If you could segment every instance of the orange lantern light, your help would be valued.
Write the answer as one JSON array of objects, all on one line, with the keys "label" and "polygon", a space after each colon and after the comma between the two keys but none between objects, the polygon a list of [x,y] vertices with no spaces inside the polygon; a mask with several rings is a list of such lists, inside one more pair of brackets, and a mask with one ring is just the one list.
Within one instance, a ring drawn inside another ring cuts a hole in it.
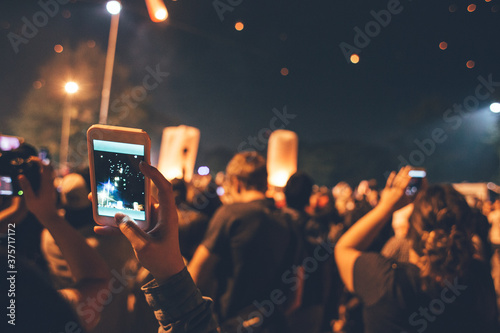
[{"label": "orange lantern light", "polygon": [[192,178],[200,139],[200,133],[199,129],[190,126],[180,125],[181,126],[166,127],[163,132],[161,146],[159,155],[158,170],[169,180],[176,178],[183,178],[186,182],[190,182]]},{"label": "orange lantern light", "polygon": [[298,137],[296,133],[292,131],[279,129],[270,134],[268,145],[267,165],[268,175],[268,182],[271,186],[280,187],[284,187],[290,176],[297,171],[298,145]]},{"label": "orange lantern light", "polygon": [[146,0],[146,4],[149,14],[150,17],[153,22],[159,22],[164,21],[166,20],[168,16],[168,12],[163,0]]}]

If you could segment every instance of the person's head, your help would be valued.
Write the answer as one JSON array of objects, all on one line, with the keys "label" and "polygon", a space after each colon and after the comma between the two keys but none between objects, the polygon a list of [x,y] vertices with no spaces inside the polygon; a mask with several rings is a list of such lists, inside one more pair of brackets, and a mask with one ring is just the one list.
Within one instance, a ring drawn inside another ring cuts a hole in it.
[{"label": "person's head", "polygon": [[184,179],[178,178],[174,178],[176,179],[171,180],[173,191],[175,198],[176,205],[178,205],[183,202],[186,202],[187,198],[187,187],[186,183]]},{"label": "person's head", "polygon": [[409,237],[412,242],[412,247],[420,257],[421,275],[424,279],[424,286],[437,284],[441,285],[446,281],[452,281],[455,277],[464,275],[467,271],[474,252],[471,239],[472,212],[464,197],[450,185],[432,185],[421,191],[415,199],[413,212],[410,218],[410,224]]},{"label": "person's head", "polygon": [[240,193],[246,191],[255,191],[265,193],[267,189],[267,177],[268,177],[265,159],[261,155],[254,151],[255,152],[244,152],[236,154],[229,162],[226,168],[226,178],[229,183],[229,187],[232,192]]},{"label": "person's head", "polygon": [[301,172],[297,172],[290,177],[284,189],[284,193],[286,198],[287,205],[292,208],[299,210],[303,210],[309,203],[312,192],[313,186],[313,181],[311,177],[305,173]]},{"label": "person's head", "polygon": [[77,173],[71,173],[64,176],[59,187],[60,188],[61,202],[62,206],[65,210],[65,218],[73,227],[78,228],[88,225],[94,225],[91,202],[88,198],[88,194],[90,191],[90,185],[85,178],[86,174]]}]

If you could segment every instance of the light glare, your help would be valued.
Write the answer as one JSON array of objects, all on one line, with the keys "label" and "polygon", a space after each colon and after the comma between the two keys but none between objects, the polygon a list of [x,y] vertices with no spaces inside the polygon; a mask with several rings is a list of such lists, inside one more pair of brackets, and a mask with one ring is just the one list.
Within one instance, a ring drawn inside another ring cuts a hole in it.
[{"label": "light glare", "polygon": [[155,13],[155,18],[160,21],[164,21],[167,18],[168,14],[166,9],[158,9]]},{"label": "light glare", "polygon": [[108,1],[106,5],[106,8],[110,14],[115,15],[120,13],[121,9],[121,3],[118,1]]},{"label": "light glare", "polygon": [[496,113],[500,113],[500,103],[497,102],[490,104],[490,108],[491,112]]},{"label": "light glare", "polygon": [[153,22],[160,22],[166,20],[168,16],[168,12],[163,0],[146,0],[146,4],[150,18]]},{"label": "light glare", "polygon": [[72,82],[67,82],[65,85],[65,91],[70,94],[73,94],[77,92],[79,88],[78,84],[75,82],[70,81]]}]

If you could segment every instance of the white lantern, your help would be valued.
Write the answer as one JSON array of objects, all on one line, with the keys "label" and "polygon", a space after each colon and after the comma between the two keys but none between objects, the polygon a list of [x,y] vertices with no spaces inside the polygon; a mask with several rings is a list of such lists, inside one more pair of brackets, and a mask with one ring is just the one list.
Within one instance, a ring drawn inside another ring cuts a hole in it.
[{"label": "white lantern", "polygon": [[193,175],[200,137],[200,131],[196,128],[183,125],[173,127],[166,127],[163,132],[159,156],[158,169],[169,181],[175,178],[183,178],[186,182],[190,182]]},{"label": "white lantern", "polygon": [[267,165],[268,177],[268,183],[273,186],[278,187],[284,187],[290,176],[297,171],[298,143],[298,137],[296,133],[292,131],[279,129],[270,134],[268,145]]}]

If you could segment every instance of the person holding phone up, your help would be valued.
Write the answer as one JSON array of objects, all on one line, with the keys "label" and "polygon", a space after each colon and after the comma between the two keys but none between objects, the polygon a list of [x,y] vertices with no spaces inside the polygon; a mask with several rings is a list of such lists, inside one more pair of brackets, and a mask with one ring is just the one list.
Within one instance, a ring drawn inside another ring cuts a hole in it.
[{"label": "person holding phone up", "polygon": [[377,253],[366,252],[367,248],[382,228],[390,219],[393,212],[409,203],[414,198],[404,194],[412,177],[409,175],[410,167],[404,167],[397,173],[391,173],[378,205],[354,224],[339,240],[335,249],[335,257],[341,277],[348,290],[357,294],[363,302],[363,316],[365,332],[401,333],[399,332],[498,332],[497,306],[491,277],[486,264],[475,258],[472,242],[472,213],[463,196],[450,185],[434,185],[420,189],[414,200],[414,208],[410,220],[409,238],[411,245],[408,262],[400,262]]},{"label": "person holding phone up", "polygon": [[[130,242],[140,263],[153,275],[155,279],[142,287],[148,302],[153,309],[161,327],[161,332],[217,332],[217,324],[213,316],[212,300],[204,297],[196,286],[187,270],[180,252],[178,232],[178,219],[172,186],[157,169],[144,162],[140,162],[140,171],[154,183],[158,190],[158,203],[154,203],[151,214],[151,229],[147,231],[142,230],[129,216],[119,213],[115,215],[116,224]],[[107,234],[116,232],[115,228],[108,226],[95,226],[95,232],[101,234]]]},{"label": "person holding phone up", "polygon": [[[48,166],[41,165],[41,186],[39,192],[34,192],[27,178],[20,175],[19,180],[24,193],[27,207],[49,231],[67,260],[76,282],[74,288],[59,291],[59,295],[27,265],[23,266],[22,273],[18,275],[18,297],[25,300],[19,304],[16,326],[26,332],[44,331],[65,332],[82,332],[93,327],[95,322],[89,323],[75,315],[86,312],[79,307],[86,306],[86,300],[93,297],[100,291],[107,288],[111,275],[103,259],[86,243],[84,238],[57,213],[56,202],[56,195],[53,185],[52,169]],[[158,202],[151,207],[151,228],[148,232],[141,230],[130,217],[119,213],[115,216],[117,228],[106,226],[96,226],[94,230],[102,235],[121,231],[131,243],[141,264],[151,272],[155,279],[144,286],[143,290],[149,303],[154,310],[161,327],[160,332],[217,332],[217,324],[213,316],[212,301],[203,297],[193,282],[185,266],[179,249],[177,215],[171,185],[155,167],[143,162],[140,165],[141,172],[152,180],[158,189]]]}]

